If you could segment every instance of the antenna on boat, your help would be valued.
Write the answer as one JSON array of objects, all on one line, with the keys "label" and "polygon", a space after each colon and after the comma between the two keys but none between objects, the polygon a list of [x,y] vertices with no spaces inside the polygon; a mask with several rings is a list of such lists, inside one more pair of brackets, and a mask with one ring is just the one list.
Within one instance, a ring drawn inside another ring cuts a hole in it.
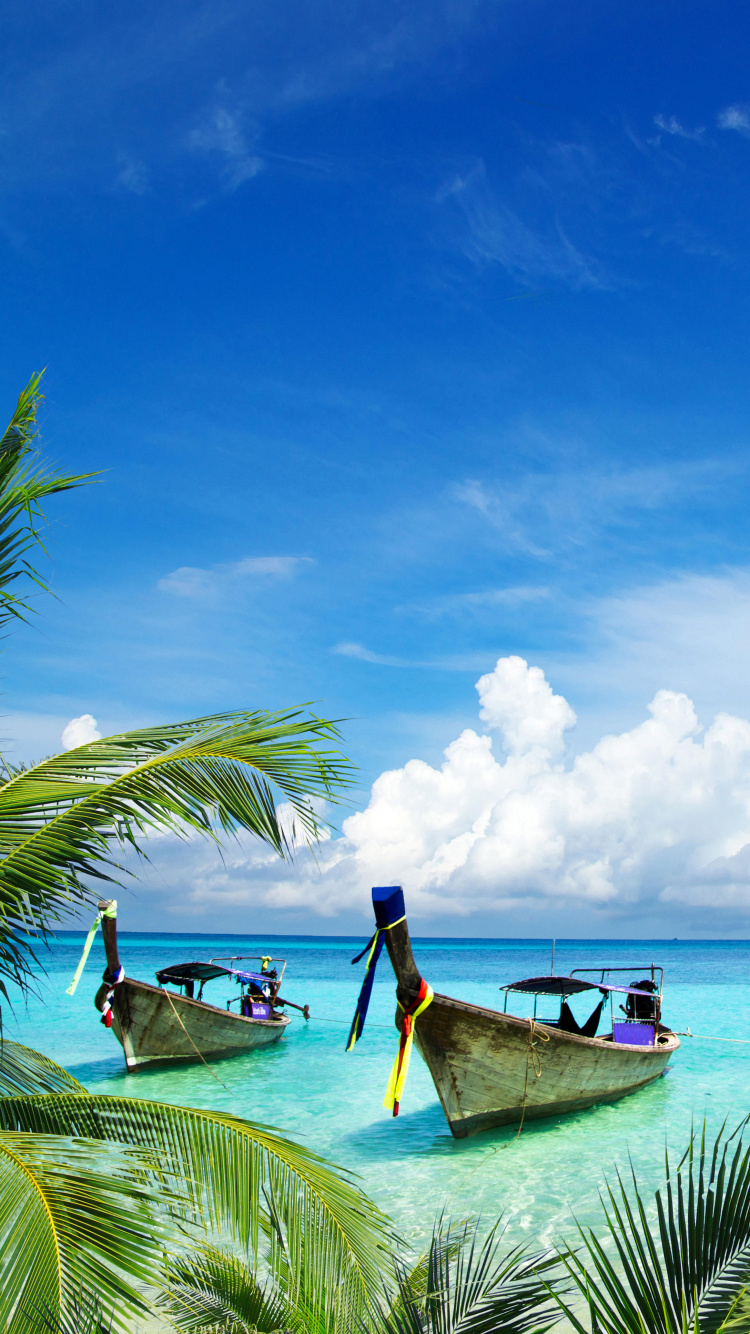
[{"label": "antenna on boat", "polygon": [[550,972],[550,976],[554,975],[554,966],[555,946],[556,942],[553,937],[552,944],[551,963]]}]

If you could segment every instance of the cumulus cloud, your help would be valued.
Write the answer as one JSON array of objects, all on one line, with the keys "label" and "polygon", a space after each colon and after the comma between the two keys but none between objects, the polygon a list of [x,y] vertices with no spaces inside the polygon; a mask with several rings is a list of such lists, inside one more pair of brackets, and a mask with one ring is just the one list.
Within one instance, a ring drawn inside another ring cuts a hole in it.
[{"label": "cumulus cloud", "polygon": [[87,713],[72,719],[67,723],[63,730],[61,739],[63,747],[66,751],[99,739],[101,735],[97,728],[97,721],[92,715]]},{"label": "cumulus cloud", "polygon": [[209,568],[182,566],[158,580],[158,589],[182,597],[197,598],[215,596],[227,587],[249,580],[269,578],[283,580],[291,579],[302,566],[314,563],[310,557],[282,556],[248,557],[236,562],[217,564]]},{"label": "cumulus cloud", "polygon": [[181,893],[181,909],[208,914],[239,905],[305,909],[329,917],[352,911],[369,915],[369,891],[372,884],[401,883],[406,889],[410,915],[423,922],[452,916],[474,919],[476,934],[485,932],[488,913],[514,913],[527,923],[527,935],[542,935],[552,910],[584,927],[587,920],[640,920],[656,911],[676,924],[689,904],[750,915],[750,721],[720,713],[704,731],[686,694],[659,689],[643,722],[619,735],[605,735],[588,752],[566,758],[566,735],[577,720],[568,702],[551,688],[540,668],[509,656],[477,681],[480,717],[486,731],[466,729],[447,748],[440,768],[415,758],[376,779],[366,808],[344,820],[343,834],[318,849],[316,862],[302,855],[295,868],[282,867],[265,849],[247,844],[231,852],[222,866],[207,851],[187,875],[184,861],[178,879],[191,885],[187,898]]}]

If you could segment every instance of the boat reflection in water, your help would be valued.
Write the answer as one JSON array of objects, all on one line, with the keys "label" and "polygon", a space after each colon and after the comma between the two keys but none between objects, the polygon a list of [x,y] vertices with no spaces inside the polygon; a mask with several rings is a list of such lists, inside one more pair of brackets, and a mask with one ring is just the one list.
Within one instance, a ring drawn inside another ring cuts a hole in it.
[{"label": "boat reflection in water", "polygon": [[[619,1099],[660,1077],[681,1042],[661,1021],[663,969],[653,965],[632,967],[577,970],[568,977],[550,975],[522,980],[503,988],[505,1009],[496,1011],[436,993],[413,1021],[413,1040],[428,1067],[453,1136],[462,1138],[492,1127],[564,1113]],[[401,1028],[406,1014],[417,1009],[426,988],[412,953],[401,888],[374,888],[373,901],[378,929],[384,938],[397,981],[397,1027]],[[587,1021],[579,1026],[569,1006],[569,997],[587,991],[601,996]],[[528,997],[528,1014],[507,1013],[509,998]],[[607,1006],[611,1011],[611,1029],[598,1033]],[[636,978],[627,985],[607,980],[620,973]],[[558,1001],[560,1012],[549,1018],[549,1013]]]},{"label": "boat reflection in water", "polygon": [[[235,1056],[279,1041],[291,1021],[283,1007],[299,1009],[307,1019],[309,1007],[296,1005],[279,997],[286,962],[262,956],[257,972],[237,965],[254,961],[238,956],[201,962],[195,961],[164,968],[156,973],[157,986],[126,977],[118,955],[116,916],[104,915],[101,920],[108,968],[94,1001],[107,1027],[111,1027],[122,1046],[128,1070],[174,1062],[189,1062]],[[222,1008],[202,999],[206,984],[221,978],[237,984],[238,994]],[[113,909],[112,901],[100,901],[100,912]]]}]

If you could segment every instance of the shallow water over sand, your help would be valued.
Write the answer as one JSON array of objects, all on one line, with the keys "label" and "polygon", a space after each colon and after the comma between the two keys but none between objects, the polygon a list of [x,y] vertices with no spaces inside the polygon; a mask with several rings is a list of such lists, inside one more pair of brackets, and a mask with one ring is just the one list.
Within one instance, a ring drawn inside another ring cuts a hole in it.
[{"label": "shallow water over sand", "polygon": [[[681,1152],[693,1121],[705,1117],[716,1128],[725,1117],[733,1124],[750,1111],[750,1046],[685,1038],[664,1079],[617,1103],[560,1118],[527,1123],[519,1139],[513,1127],[454,1142],[426,1069],[415,1051],[399,1118],[394,1120],[381,1104],[397,1041],[393,1023],[394,979],[385,953],[380,963],[365,1033],[353,1054],[343,1050],[364,965],[349,966],[364,941],[336,938],[139,935],[121,932],[120,954],[129,975],[153,982],[155,970],[170,963],[226,955],[271,953],[288,961],[282,994],[311,1008],[310,1024],[297,1015],[278,1046],[215,1065],[221,1084],[201,1065],[125,1074],[119,1043],[100,1024],[92,1003],[103,965],[101,941],[96,942],[74,999],[65,994],[80,953],[84,934],[65,936],[53,945],[41,996],[6,1017],[6,1034],[40,1049],[63,1064],[92,1091],[123,1094],[230,1111],[275,1126],[358,1174],[365,1189],[411,1239],[422,1239],[439,1209],[461,1216],[478,1212],[488,1220],[504,1212],[513,1238],[550,1240],[569,1228],[574,1214],[582,1222],[596,1222],[603,1178],[632,1159],[644,1187],[655,1188],[661,1179],[665,1141]],[[633,965],[633,979],[652,961],[665,966],[665,1021],[673,1027],[711,1036],[750,1038],[750,942],[557,942],[555,972],[599,964]],[[422,973],[438,991],[500,1009],[499,985],[549,970],[549,944],[536,941],[414,940],[414,951]],[[206,997],[221,1005],[232,991],[215,982]],[[517,996],[516,1013],[527,1014],[528,1000]],[[577,1010],[587,1013],[586,998],[577,998]]]}]

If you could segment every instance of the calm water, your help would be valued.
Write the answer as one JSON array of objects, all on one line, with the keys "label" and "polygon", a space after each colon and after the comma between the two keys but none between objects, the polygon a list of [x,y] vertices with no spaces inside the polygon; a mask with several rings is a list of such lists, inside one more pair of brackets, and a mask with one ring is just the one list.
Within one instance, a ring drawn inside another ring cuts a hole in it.
[{"label": "calm water", "polygon": [[[435,1212],[445,1207],[453,1214],[507,1215],[512,1237],[549,1239],[570,1228],[572,1218],[595,1222],[602,1177],[631,1156],[644,1184],[655,1187],[660,1180],[665,1140],[680,1150],[693,1122],[706,1116],[714,1127],[726,1116],[733,1123],[750,1110],[750,1046],[685,1039],[665,1078],[621,1102],[566,1117],[527,1124],[518,1140],[514,1129],[487,1132],[466,1142],[451,1139],[428,1073],[415,1051],[399,1118],[395,1120],[380,1105],[398,1040],[392,1024],[394,980],[385,951],[380,963],[365,1034],[352,1055],[343,1050],[364,965],[349,962],[365,941],[336,938],[141,935],[120,932],[120,953],[129,975],[153,982],[155,969],[180,961],[226,955],[271,953],[288,961],[282,994],[311,1008],[311,1023],[296,1015],[282,1042],[266,1051],[215,1064],[224,1089],[202,1065],[125,1075],[120,1044],[100,1023],[92,1002],[104,966],[101,939],[96,941],[74,999],[64,994],[80,954],[84,934],[61,937],[51,950],[42,995],[7,1019],[7,1033],[59,1060],[91,1090],[231,1111],[275,1126],[359,1174],[365,1188],[415,1241],[429,1229]],[[665,1019],[677,1030],[750,1039],[750,942],[678,942],[566,941],[557,944],[556,973],[601,963],[631,965],[634,978],[653,960],[665,967]],[[416,940],[413,948],[422,973],[435,989],[498,1009],[500,984],[549,971],[549,943],[513,940]],[[220,1004],[231,992],[215,982],[206,997]],[[576,1011],[584,1014],[594,1003],[577,997]],[[518,998],[517,1013],[527,1013],[526,998]]]}]

